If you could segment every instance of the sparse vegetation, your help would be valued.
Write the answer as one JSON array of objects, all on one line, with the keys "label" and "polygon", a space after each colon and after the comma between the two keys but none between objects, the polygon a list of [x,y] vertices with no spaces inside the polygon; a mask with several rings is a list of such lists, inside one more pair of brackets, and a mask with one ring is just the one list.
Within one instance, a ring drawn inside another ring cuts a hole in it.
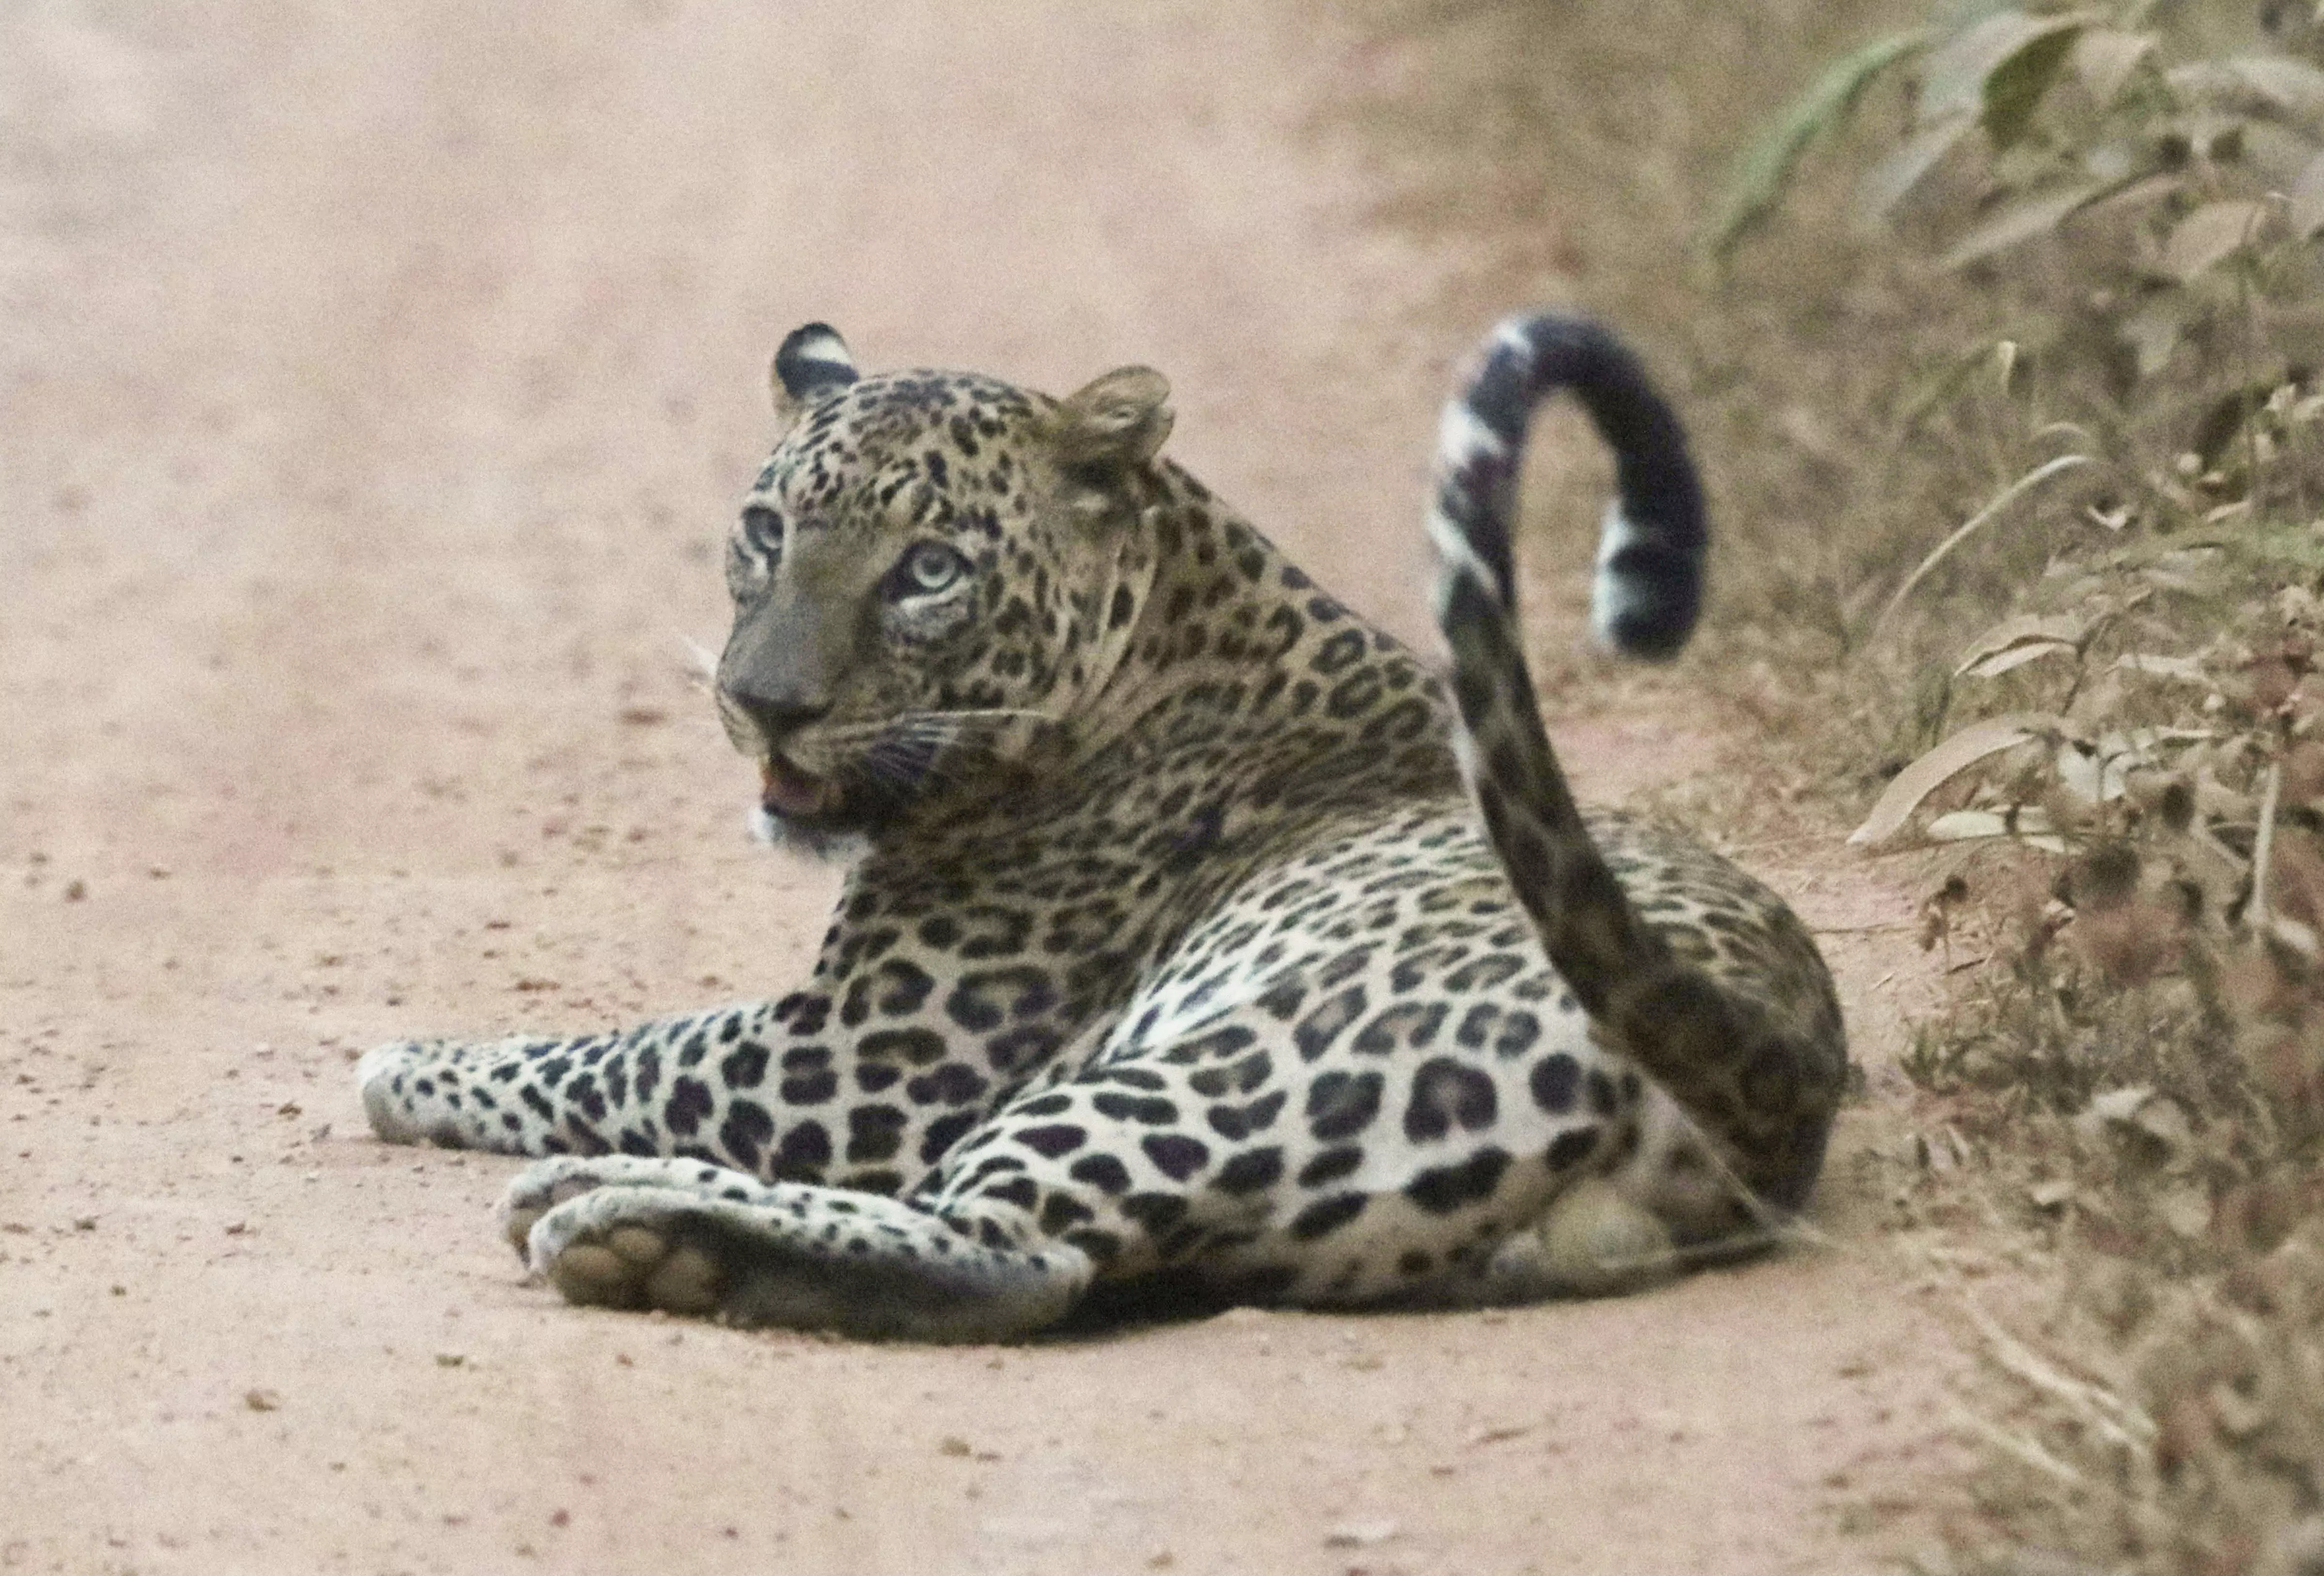
[{"label": "sparse vegetation", "polygon": [[[1976,1428],[1992,1447],[1981,1509],[1945,1559],[1960,1571],[2324,1571],[2324,7],[2206,0],[2097,6],[1836,5],[1729,38],[1719,16],[1512,3],[1399,13],[1491,111],[1496,161],[1574,143],[1560,79],[1618,69],[1621,52],[1692,36],[1698,47],[1656,71],[1692,108],[1632,134],[1631,196],[1612,200],[1537,164],[1537,209],[1572,217],[1655,199],[1698,216],[1692,275],[1671,255],[1600,270],[1584,247],[1562,268],[1570,294],[1662,336],[1662,359],[1683,366],[1730,533],[1723,667],[1706,672],[1773,733],[1803,742],[1825,793],[1863,817],[1853,842],[1950,851],[1923,919],[1966,982],[1954,1009],[1923,1028],[1906,1071],[1946,1106],[1979,1186],[2070,1267],[2067,1310],[2037,1350],[1988,1321],[1975,1337],[2016,1402]],[[1540,293],[1548,268],[1503,272],[1503,296]],[[1790,103],[1738,104],[1769,76],[1795,86]],[[1708,153],[1723,140],[1746,149],[1707,177]]]},{"label": "sparse vegetation", "polygon": [[[1909,78],[1897,144],[1861,183],[1876,213],[1918,201],[1934,271],[2006,276],[2019,248],[2047,249],[2026,322],[1959,362],[1962,382],[1992,367],[1993,399],[2016,403],[2027,465],[1897,585],[1867,627],[1877,638],[1959,547],[2012,511],[2040,523],[2046,560],[1989,624],[1922,680],[1923,723],[1943,738],[1897,773],[1854,838],[2000,843],[2007,853],[1958,870],[1930,906],[1931,939],[1950,940],[1957,911],[1974,910],[1991,961],[1952,1018],[1929,1027],[1910,1070],[1930,1087],[1982,1096],[1982,1122],[2043,1177],[2026,1194],[2080,1265],[2079,1332],[2053,1363],[1988,1329],[1985,1348],[2024,1394],[2014,1427],[1994,1426],[1998,1538],[1966,1537],[1969,1558],[1997,1570],[2061,1558],[2153,1571],[2307,1571],[2324,1560],[2324,1197],[2313,1181],[2324,1107],[2324,693],[2316,673],[2324,539],[2313,519],[2319,400],[2300,344],[2324,301],[2313,237],[2324,225],[2324,75],[2302,56],[2311,27],[2273,40],[2234,35],[2224,6],[2129,5],[2110,13],[1998,9],[1895,41],[1877,69]],[[1775,199],[1768,156],[1750,176],[1768,195],[1734,207],[1711,245],[1729,248]],[[1778,152],[1801,144],[1796,123],[1773,134]],[[1818,98],[1841,114],[1862,89]]]}]

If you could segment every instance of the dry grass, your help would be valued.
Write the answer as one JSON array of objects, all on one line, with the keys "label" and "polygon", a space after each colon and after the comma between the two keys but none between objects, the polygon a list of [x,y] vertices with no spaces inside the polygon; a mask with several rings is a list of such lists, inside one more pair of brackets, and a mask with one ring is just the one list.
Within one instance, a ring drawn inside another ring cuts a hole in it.
[{"label": "dry grass", "polygon": [[[2240,346],[2214,347],[2125,404],[2093,262],[2125,249],[2120,223],[2085,220],[2070,241],[2010,253],[2007,265],[1943,273],[1928,265],[1974,192],[1940,180],[1893,228],[1869,228],[1858,212],[1858,180],[1906,124],[1908,98],[1892,84],[1874,88],[1849,127],[1809,155],[1779,217],[1714,272],[1701,245],[1742,150],[1830,58],[1926,16],[1916,0],[1791,1],[1723,10],[1669,0],[1370,0],[1378,60],[1351,89],[1333,133],[1354,136],[1381,168],[1382,217],[1443,250],[1453,263],[1448,310],[1480,323],[1528,301],[1572,303],[1618,324],[1672,388],[1693,429],[1718,524],[1709,636],[1686,670],[1806,769],[1831,804],[1852,809],[1942,734],[1960,712],[1950,675],[1963,635],[2024,604],[2051,563],[2104,533],[2091,521],[2178,459]],[[1587,552],[1604,477],[1571,468],[1531,489],[1527,517],[1560,566]],[[2109,462],[2000,513],[1881,616],[1929,552],[2045,461],[2079,443]],[[1536,609],[1560,626],[1579,621],[1581,581],[1563,573],[1535,579]]]},{"label": "dry grass", "polygon": [[[1698,244],[1739,149],[1831,54],[1915,14],[1899,0],[1711,8],[1668,0],[1627,5],[1376,1],[1371,9],[1387,63],[1347,105],[1347,124],[1383,166],[1384,214],[1457,258],[1451,310],[1481,322],[1527,301],[1571,302],[1621,326],[1673,389],[1692,423],[1719,521],[1710,636],[1689,675],[1711,682],[1754,729],[1790,741],[1835,799],[1858,800],[1930,740],[1914,702],[1915,674],[1930,665],[1928,631],[1958,628],[1961,606],[2000,606],[2045,555],[2041,530],[2015,531],[1958,557],[1871,653],[1863,639],[1872,613],[1928,548],[2030,462],[2021,405],[2038,398],[2029,361],[2009,388],[1954,401],[1929,401],[1929,368],[1958,360],[1997,308],[1961,281],[1932,279],[1887,236],[1864,233],[1853,219],[1851,141],[1812,159],[1783,226],[1744,245],[1725,277],[1713,275]],[[1582,473],[1533,489],[1531,527],[1564,549],[1540,558],[1570,562],[1594,533],[1603,478]],[[1540,581],[1540,605],[1554,620],[1578,619],[1580,579],[1569,574]],[[1868,126],[1898,112],[1874,103]]]}]

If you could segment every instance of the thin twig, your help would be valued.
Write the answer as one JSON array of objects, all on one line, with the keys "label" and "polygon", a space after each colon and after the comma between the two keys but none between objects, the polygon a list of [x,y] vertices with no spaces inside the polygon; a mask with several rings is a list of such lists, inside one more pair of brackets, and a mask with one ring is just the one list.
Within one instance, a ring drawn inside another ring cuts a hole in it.
[{"label": "thin twig", "polygon": [[2036,1442],[2006,1430],[1955,1402],[1950,1406],[1957,1424],[2003,1452],[2077,1489],[2087,1490],[2094,1487],[2086,1477],[2053,1455]]}]

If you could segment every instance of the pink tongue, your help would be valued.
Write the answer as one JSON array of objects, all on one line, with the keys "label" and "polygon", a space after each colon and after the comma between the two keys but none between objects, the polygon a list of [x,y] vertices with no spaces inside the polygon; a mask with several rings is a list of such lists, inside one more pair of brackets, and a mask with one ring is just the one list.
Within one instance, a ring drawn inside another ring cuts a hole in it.
[{"label": "pink tongue", "polygon": [[823,807],[826,796],[826,785],[777,761],[762,763],[762,806],[771,813],[788,816],[812,815]]}]

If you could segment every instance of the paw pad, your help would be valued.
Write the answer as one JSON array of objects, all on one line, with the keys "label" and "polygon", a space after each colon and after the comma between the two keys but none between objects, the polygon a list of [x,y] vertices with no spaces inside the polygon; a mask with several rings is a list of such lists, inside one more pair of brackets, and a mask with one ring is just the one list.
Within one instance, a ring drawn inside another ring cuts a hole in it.
[{"label": "paw pad", "polygon": [[569,1303],[626,1308],[651,1308],[686,1315],[703,1315],[715,1311],[720,1276],[715,1258],[698,1246],[675,1241],[659,1230],[632,1224],[614,1227],[599,1237],[577,1239],[549,1253],[541,1267],[548,1279]]}]

